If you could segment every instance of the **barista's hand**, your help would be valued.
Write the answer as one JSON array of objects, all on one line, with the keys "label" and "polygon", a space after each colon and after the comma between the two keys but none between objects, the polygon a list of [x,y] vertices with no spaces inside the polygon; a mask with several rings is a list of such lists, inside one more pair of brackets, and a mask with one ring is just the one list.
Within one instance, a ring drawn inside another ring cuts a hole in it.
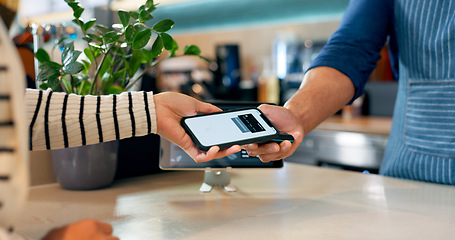
[{"label": "barista's hand", "polygon": [[289,156],[294,153],[300,143],[302,142],[304,134],[304,130],[295,116],[286,108],[277,106],[267,105],[262,105],[258,108],[272,121],[272,123],[282,132],[288,133],[294,137],[294,142],[286,141],[281,142],[280,144],[274,143],[263,144],[259,145],[255,143],[253,144],[244,145],[243,148],[247,151],[250,156],[258,156],[263,162],[267,162],[275,160],[283,159]]},{"label": "barista's hand", "polygon": [[87,219],[70,224],[60,228],[54,229],[47,234],[42,240],[102,240],[118,240],[120,239],[112,235],[113,229],[111,225],[107,223],[94,220],[90,219]]},{"label": "barista's hand", "polygon": [[197,162],[204,162],[219,158],[221,158],[241,150],[240,146],[236,145],[220,151],[219,147],[217,146],[212,147],[206,152],[199,150],[180,124],[182,117],[189,116],[193,116],[199,113],[209,113],[222,111],[220,109],[213,105],[199,101],[186,95],[178,93],[172,93],[171,92],[154,95],[154,99],[156,111],[157,123],[157,133],[161,136],[176,144],[180,147],[192,158]]}]

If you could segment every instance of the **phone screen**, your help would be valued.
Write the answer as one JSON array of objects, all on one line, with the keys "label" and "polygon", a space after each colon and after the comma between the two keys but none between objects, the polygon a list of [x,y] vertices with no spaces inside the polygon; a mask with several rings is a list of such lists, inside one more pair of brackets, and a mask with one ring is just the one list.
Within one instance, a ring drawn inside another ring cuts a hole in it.
[{"label": "phone screen", "polygon": [[197,140],[199,141],[201,145],[206,146],[221,145],[227,143],[235,143],[249,139],[253,139],[276,135],[277,131],[274,127],[268,124],[261,116],[262,113],[257,109],[243,109],[245,110],[223,112],[221,113],[197,116],[184,119],[184,122]]}]

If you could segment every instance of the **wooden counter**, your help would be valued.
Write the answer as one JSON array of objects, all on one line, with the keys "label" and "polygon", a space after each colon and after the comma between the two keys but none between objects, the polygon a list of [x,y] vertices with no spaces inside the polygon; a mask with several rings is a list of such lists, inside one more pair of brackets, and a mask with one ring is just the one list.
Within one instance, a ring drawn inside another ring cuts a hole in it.
[{"label": "wooden counter", "polygon": [[453,239],[455,235],[455,187],[402,180],[373,175],[287,163],[283,169],[234,169],[232,173],[232,183],[238,187],[239,191],[234,193],[228,193],[218,187],[210,193],[203,194],[198,191],[203,177],[203,171],[172,172],[118,181],[110,188],[94,191],[71,191],[63,190],[56,184],[31,188],[29,201],[22,217],[16,227],[19,234],[36,239],[41,237],[51,228],[84,218],[94,218],[112,223],[114,227],[114,234],[125,240],[174,239],[262,239],[366,239],[370,240],[411,239]]},{"label": "wooden counter", "polygon": [[333,116],[320,124],[316,129],[325,130],[343,131],[350,132],[354,132],[372,134],[385,135],[389,135],[392,119],[388,117],[374,117],[368,116],[354,117],[350,119],[345,119],[340,116]]}]

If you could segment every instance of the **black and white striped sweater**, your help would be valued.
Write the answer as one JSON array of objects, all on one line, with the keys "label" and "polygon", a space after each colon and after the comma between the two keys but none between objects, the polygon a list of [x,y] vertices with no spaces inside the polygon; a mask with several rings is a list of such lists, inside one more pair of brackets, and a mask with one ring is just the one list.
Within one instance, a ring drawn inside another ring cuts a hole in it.
[{"label": "black and white striped sweater", "polygon": [[137,136],[141,136],[156,132],[156,115],[152,92],[126,92],[118,95],[86,96],[54,92],[49,89],[45,91],[41,90],[27,89],[25,96],[27,119],[29,126],[29,133],[30,137],[29,150],[47,150],[87,145]]}]

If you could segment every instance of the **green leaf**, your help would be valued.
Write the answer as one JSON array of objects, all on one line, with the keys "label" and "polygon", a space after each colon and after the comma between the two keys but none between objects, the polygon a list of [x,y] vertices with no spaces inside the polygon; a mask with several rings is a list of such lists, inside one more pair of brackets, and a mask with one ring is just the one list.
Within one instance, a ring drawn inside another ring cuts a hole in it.
[{"label": "green leaf", "polygon": [[124,90],[119,86],[113,86],[109,88],[107,92],[107,94],[119,94],[123,92]]},{"label": "green leaf", "polygon": [[132,19],[133,17],[134,20],[138,20],[139,18],[139,13],[138,13],[134,11],[130,11],[129,13]]},{"label": "green leaf", "polygon": [[85,80],[81,83],[78,94],[81,95],[85,95],[89,94],[91,86],[91,83],[89,81]]},{"label": "green leaf", "polygon": [[160,21],[153,26],[153,29],[158,32],[165,32],[169,30],[173,27],[174,23],[175,22],[169,19],[165,19]]},{"label": "green leaf", "polygon": [[[101,91],[106,90],[110,88],[114,82],[114,78],[112,74],[108,73],[105,73],[101,78]],[[105,94],[105,93],[106,92],[102,93]]]},{"label": "green leaf", "polygon": [[55,91],[57,90],[59,86],[59,82],[60,76],[58,75],[51,75],[53,76],[49,77],[47,83],[52,90]]},{"label": "green leaf", "polygon": [[129,61],[129,76],[131,77],[135,75],[135,74],[139,68],[142,62],[142,58],[141,51],[139,50],[133,50],[132,56],[131,57]]},{"label": "green leaf", "polygon": [[85,56],[88,58],[91,63],[95,62],[94,61],[94,57],[90,49],[89,48],[85,48],[84,51]]},{"label": "green leaf", "polygon": [[74,42],[70,42],[68,43],[64,46],[64,48],[62,54],[62,60],[63,64],[64,62],[63,58],[64,59],[67,57],[65,56],[70,56],[71,53],[74,49]]},{"label": "green leaf", "polygon": [[103,76],[106,72],[108,72],[109,68],[110,70],[112,66],[113,59],[111,55],[107,55],[99,71],[99,76]]},{"label": "green leaf", "polygon": [[84,8],[78,8],[75,10],[73,10],[73,16],[77,19],[79,19],[81,16],[84,10]]},{"label": "green leaf", "polygon": [[74,50],[74,44],[75,43],[71,42],[67,44],[66,44],[63,50],[62,55],[62,62],[64,66],[76,61],[81,53],[80,51]]},{"label": "green leaf", "polygon": [[46,83],[44,83],[40,85],[39,88],[45,90],[49,88],[48,84]]},{"label": "green leaf", "polygon": [[95,34],[89,33],[88,32],[87,36],[98,41],[99,42],[103,41],[101,40],[103,39],[99,36]]},{"label": "green leaf", "polygon": [[81,38],[83,39],[83,40],[87,42],[91,42],[94,40],[90,37],[86,36]]},{"label": "green leaf", "polygon": [[35,56],[40,63],[46,62],[50,62],[50,57],[49,55],[44,49],[40,48],[40,50],[39,48],[35,54]]},{"label": "green leaf", "polygon": [[163,49],[163,42],[161,36],[158,36],[155,40],[152,46],[152,52],[153,56],[158,56],[162,53]]},{"label": "green leaf", "polygon": [[101,54],[102,50],[104,50],[104,49],[103,45],[99,44],[97,44],[92,42],[88,44],[92,47],[95,54],[95,58],[99,57]]},{"label": "green leaf", "polygon": [[82,60],[84,68],[82,71],[82,72],[84,75],[88,75],[89,72],[91,68],[91,63],[89,61],[83,60]]},{"label": "green leaf", "polygon": [[171,51],[169,50],[173,50],[174,46],[174,41],[172,37],[168,34],[166,33],[162,33],[161,35],[163,43],[165,49]]},{"label": "green leaf", "polygon": [[111,50],[111,52],[120,56],[124,56],[125,54],[125,52],[121,47],[117,46],[113,46]]},{"label": "green leaf", "polygon": [[176,53],[179,48],[179,47],[176,41],[173,41],[173,46],[171,50],[169,50],[169,57],[174,57]]},{"label": "green leaf", "polygon": [[129,23],[130,15],[128,12],[121,10],[119,10],[118,13],[119,18],[121,23],[122,23],[123,27],[127,27]]},{"label": "green leaf", "polygon": [[150,7],[146,8],[146,11],[150,13],[151,14],[155,9],[156,11],[156,5],[158,4],[154,5]]},{"label": "green leaf", "polygon": [[70,6],[73,10],[78,8],[80,7],[78,2],[73,0],[65,0],[65,2],[66,2],[68,6]]},{"label": "green leaf", "polygon": [[126,69],[124,68],[118,71],[113,74],[114,81],[120,80],[125,78],[126,73]]},{"label": "green leaf", "polygon": [[153,19],[153,17],[149,12],[145,10],[141,10],[139,16],[139,21],[144,23],[152,19]]},{"label": "green leaf", "polygon": [[81,63],[77,62],[71,62],[63,67],[63,73],[66,74],[74,74],[78,73],[84,69],[84,67]]},{"label": "green leaf", "polygon": [[62,83],[65,88],[65,92],[68,93],[72,93],[71,77],[68,74],[67,76],[63,76],[61,79]]},{"label": "green leaf", "polygon": [[84,80],[87,80],[88,78],[87,76],[73,75],[71,79],[72,79],[72,86],[74,86],[78,88]]},{"label": "green leaf", "polygon": [[132,43],[132,48],[135,49],[140,49],[146,46],[149,41],[151,37],[151,30],[149,29],[144,29],[144,30],[136,34]]},{"label": "green leaf", "polygon": [[154,1],[152,0],[147,0],[145,4],[145,7],[148,8],[154,7]]},{"label": "green leaf", "polygon": [[120,35],[119,37],[115,31],[110,31],[108,32],[107,33],[103,35],[103,37],[105,44],[110,44],[115,42],[119,39]]},{"label": "green leaf", "polygon": [[62,37],[59,41],[58,39],[57,45],[59,45],[63,43],[68,37]]},{"label": "green leaf", "polygon": [[83,30],[86,31],[92,27],[96,22],[96,20],[92,20],[88,21],[88,22],[84,24]]},{"label": "green leaf", "polygon": [[56,90],[58,86],[60,74],[61,65],[57,63],[53,62],[45,62],[39,65],[39,67],[40,71],[37,77],[37,80],[41,82],[46,82],[48,86],[46,86]]},{"label": "green leaf", "polygon": [[45,82],[49,81],[49,79],[52,79],[56,77],[58,78],[60,75],[60,70],[62,67],[63,66],[59,64],[54,62],[44,62],[40,64],[39,68],[40,70],[38,75],[37,78],[38,81]]},{"label": "green leaf", "polygon": [[95,48],[93,49],[94,57],[95,58],[97,58],[101,56],[101,49],[99,48]]},{"label": "green leaf", "polygon": [[101,24],[96,24],[97,31],[98,29],[100,33],[103,34],[107,33],[107,32],[111,31],[111,29]]},{"label": "green leaf", "polygon": [[141,25],[137,24],[135,25],[131,25],[126,28],[125,33],[125,38],[126,42],[131,43],[133,42],[135,35],[139,33],[141,30]]},{"label": "green leaf", "polygon": [[150,51],[146,49],[142,49],[142,55],[143,61],[144,59],[146,63],[151,63],[154,59],[157,56],[153,56],[153,55],[152,51]]},{"label": "green leaf", "polygon": [[193,45],[189,45],[191,46],[186,46],[184,50],[184,55],[200,55],[201,51],[200,50],[197,46]]}]

